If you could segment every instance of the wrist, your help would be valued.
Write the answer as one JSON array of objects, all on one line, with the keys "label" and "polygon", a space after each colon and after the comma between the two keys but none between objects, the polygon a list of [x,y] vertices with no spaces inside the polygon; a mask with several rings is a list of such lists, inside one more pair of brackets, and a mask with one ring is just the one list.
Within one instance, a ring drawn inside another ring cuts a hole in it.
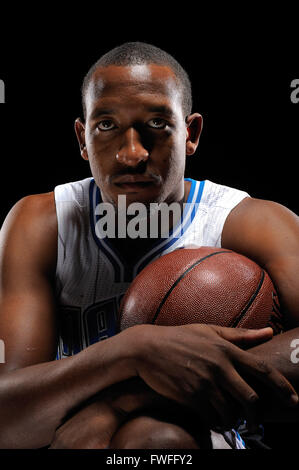
[{"label": "wrist", "polygon": [[127,366],[131,372],[133,376],[137,376],[140,374],[138,372],[141,364],[145,361],[149,354],[154,336],[155,336],[153,330],[155,327],[155,325],[141,324],[129,328],[120,333],[126,335],[127,348],[126,353],[126,360]]}]

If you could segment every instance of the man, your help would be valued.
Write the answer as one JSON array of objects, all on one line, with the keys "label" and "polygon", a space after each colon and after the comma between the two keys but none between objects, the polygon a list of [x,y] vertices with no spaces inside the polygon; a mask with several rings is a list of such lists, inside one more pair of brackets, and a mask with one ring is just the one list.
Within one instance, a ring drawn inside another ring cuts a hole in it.
[{"label": "man", "polygon": [[[76,120],[75,129],[83,158],[89,162],[93,178],[60,186],[52,193],[26,197],[14,206],[3,225],[1,239],[1,291],[0,336],[5,342],[6,363],[0,366],[0,448],[106,448],[141,448],[212,447],[243,446],[238,434],[230,430],[243,418],[252,426],[265,419],[298,420],[298,368],[290,360],[290,342],[299,336],[299,293],[298,284],[299,222],[295,215],[279,204],[250,198],[246,193],[212,183],[184,179],[185,158],[196,151],[202,128],[202,116],[191,112],[191,91],[187,74],[174,59],[156,47],[141,43],[128,43],[107,53],[91,69],[85,78],[83,88],[84,121]],[[121,298],[133,277],[155,257],[190,243],[227,247],[252,258],[267,270],[277,287],[288,331],[272,338],[272,330],[238,330],[207,325],[189,325],[177,327],[135,326],[116,335],[114,316]],[[182,235],[174,239],[173,232],[165,240],[124,236],[101,238],[96,228],[100,217],[98,208],[101,203],[112,203],[118,217],[118,197],[126,195],[126,208],[138,201],[148,208],[151,203],[196,204],[198,211]]]}]

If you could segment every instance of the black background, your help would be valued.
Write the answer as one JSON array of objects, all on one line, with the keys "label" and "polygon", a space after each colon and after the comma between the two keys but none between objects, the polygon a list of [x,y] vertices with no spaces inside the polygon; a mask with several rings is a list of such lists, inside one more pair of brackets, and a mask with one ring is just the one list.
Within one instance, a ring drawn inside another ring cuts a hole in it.
[{"label": "black background", "polygon": [[[58,6],[55,11],[45,4],[42,10],[21,10],[17,6],[15,12],[3,17],[1,35],[0,78],[5,81],[6,103],[0,105],[0,224],[14,203],[24,195],[52,191],[56,184],[81,179],[90,175],[88,164],[81,159],[74,131],[74,120],[82,114],[80,89],[83,78],[88,69],[104,52],[126,41],[145,41],[162,48],[175,56],[189,74],[193,85],[194,112],[199,111],[204,117],[203,132],[197,154],[187,159],[186,175],[198,179],[207,179],[248,191],[253,197],[278,201],[299,214],[299,204],[297,196],[299,105],[291,102],[291,81],[299,77],[296,35],[296,12],[291,9],[264,12],[245,6],[241,8],[216,7],[209,15],[203,12],[202,5],[180,4],[167,5],[163,14],[158,3],[147,3],[140,5],[113,5],[109,8],[97,7],[87,4],[70,7],[70,11],[62,13]],[[291,442],[296,436],[288,435]]]},{"label": "black background", "polygon": [[299,213],[297,198],[297,167],[298,153],[299,105],[291,102],[291,81],[299,75],[295,36],[294,14],[291,10],[287,19],[275,17],[275,22],[269,12],[263,16],[259,10],[216,11],[208,16],[187,6],[177,7],[176,16],[145,5],[144,10],[128,7],[121,10],[116,6],[106,10],[87,8],[73,16],[53,10],[35,11],[34,17],[26,10],[24,20],[20,22],[22,11],[18,14],[19,23],[12,18],[8,28],[1,32],[1,46],[0,77],[6,84],[6,103],[0,106],[1,200],[0,221],[18,199],[28,194],[51,191],[56,184],[77,180],[90,175],[88,164],[81,159],[74,131],[74,120],[82,114],[80,89],[83,78],[90,66],[107,50],[126,41],[138,40],[152,43],[172,53],[189,73],[193,86],[194,111],[201,112],[205,121],[197,154],[187,159],[186,174],[197,179],[207,179],[246,190],[254,197],[278,201]]}]

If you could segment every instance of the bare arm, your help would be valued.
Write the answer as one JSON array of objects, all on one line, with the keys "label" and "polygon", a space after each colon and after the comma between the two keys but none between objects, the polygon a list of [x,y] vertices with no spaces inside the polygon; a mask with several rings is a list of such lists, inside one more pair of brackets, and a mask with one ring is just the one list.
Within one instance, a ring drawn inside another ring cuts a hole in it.
[{"label": "bare arm", "polygon": [[126,332],[106,342],[94,345],[76,356],[55,362],[57,343],[55,300],[53,285],[56,262],[57,226],[53,193],[26,198],[17,203],[8,216],[2,228],[0,244],[1,277],[0,292],[0,338],[4,341],[6,362],[0,366],[0,447],[42,447],[50,442],[56,429],[64,417],[71,409],[97,392],[115,382],[128,378],[126,337],[131,332]]},{"label": "bare arm", "polygon": [[[291,346],[293,339],[299,340],[299,328],[296,328],[275,337],[266,344],[257,346],[250,349],[250,352],[267,363],[276,368],[287,377],[290,382],[298,392],[299,388],[299,378],[298,363],[292,362],[291,354],[293,350]],[[267,397],[264,403],[260,410],[263,421],[286,422],[299,422],[299,405],[292,409],[284,406],[281,402],[280,407],[277,401],[273,401],[272,397]]]},{"label": "bare arm", "polygon": [[[287,332],[280,334],[267,343],[251,348],[250,352],[279,370],[292,384],[297,391],[299,390],[299,371],[298,364],[294,364],[291,360],[291,344],[294,339],[299,339],[299,218],[285,207],[273,202],[253,199],[245,199],[232,212],[229,216],[224,227],[221,246],[237,251],[254,260],[267,270],[277,289],[284,316]],[[291,411],[281,408],[275,402],[272,406],[272,413],[267,411],[267,416],[273,418],[299,420],[299,408]]]}]

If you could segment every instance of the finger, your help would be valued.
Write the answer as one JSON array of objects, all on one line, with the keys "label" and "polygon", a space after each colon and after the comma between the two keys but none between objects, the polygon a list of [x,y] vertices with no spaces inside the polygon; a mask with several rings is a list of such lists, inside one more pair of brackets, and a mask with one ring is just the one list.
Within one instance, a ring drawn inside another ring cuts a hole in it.
[{"label": "finger", "polygon": [[238,328],[222,327],[214,326],[214,328],[219,335],[224,339],[240,347],[245,349],[249,347],[260,344],[269,340],[273,338],[273,332],[272,328],[268,327],[260,329],[252,329]]},{"label": "finger", "polygon": [[257,359],[256,365],[252,368],[252,376],[263,386],[263,390],[268,391],[268,393],[271,389],[275,396],[280,400],[287,406],[294,406],[298,404],[298,396],[295,390],[291,384],[278,370],[271,366],[261,359]]},{"label": "finger", "polygon": [[218,424],[214,430],[219,432],[220,431],[226,431],[232,428],[237,426],[237,424],[240,420],[241,412],[241,408],[239,402],[223,389],[221,390],[218,388],[215,392],[211,394],[210,401],[213,408],[215,409],[218,416]]},{"label": "finger", "polygon": [[283,404],[290,406],[295,406],[298,402],[298,396],[295,390],[289,381],[276,369],[260,358],[248,352],[243,351],[235,346],[230,347],[231,354],[231,358],[234,362],[236,367],[250,376],[258,379],[258,383],[263,386],[262,390],[270,389],[278,399],[282,400]]},{"label": "finger", "polygon": [[228,393],[216,384],[210,386],[206,389],[199,389],[191,401],[189,399],[189,407],[191,404],[196,416],[196,420],[201,422],[210,429],[214,429],[215,431],[220,432],[219,430],[229,430],[239,421],[241,408],[237,400],[236,400]]},{"label": "finger", "polygon": [[239,418],[245,419],[253,425],[257,425],[259,420],[258,417],[258,413],[259,397],[255,390],[243,379],[235,369],[231,368],[229,372],[225,373],[222,381],[221,382],[223,389],[228,393],[238,402],[239,406]]}]

